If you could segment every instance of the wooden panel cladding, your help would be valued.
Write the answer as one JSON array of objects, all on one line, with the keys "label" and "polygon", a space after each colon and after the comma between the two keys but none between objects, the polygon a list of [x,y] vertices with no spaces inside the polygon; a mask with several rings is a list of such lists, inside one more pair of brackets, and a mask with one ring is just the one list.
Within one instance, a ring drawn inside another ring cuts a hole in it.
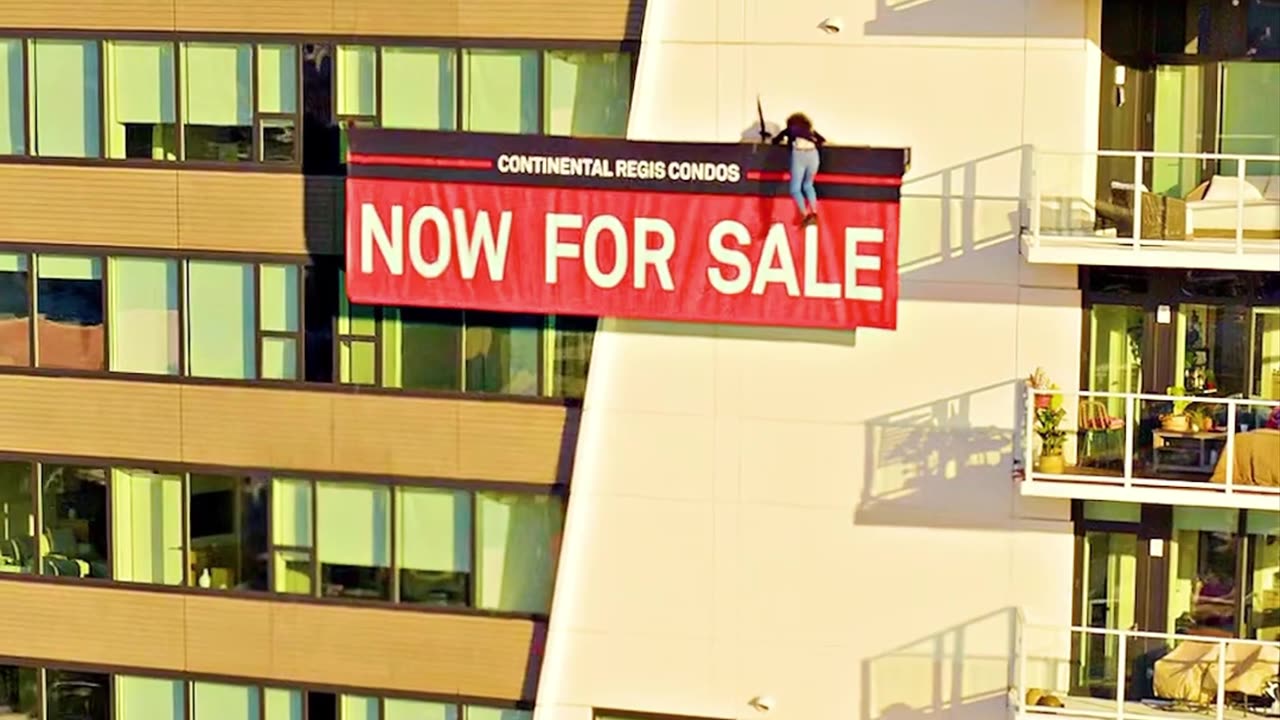
[{"label": "wooden panel cladding", "polygon": [[0,164],[0,197],[4,197],[4,211],[0,213],[0,241],[82,244],[169,249],[178,247],[177,216],[178,211],[176,171],[94,167],[66,167]]},{"label": "wooden panel cladding", "polygon": [[159,30],[194,32],[295,33],[514,39],[547,39],[615,41],[640,39],[645,0],[97,0],[91,4],[72,0],[7,1],[0,26],[25,28],[72,29]]},{"label": "wooden panel cladding", "polygon": [[0,165],[0,197],[5,197],[5,212],[0,215],[0,242],[101,245],[111,247],[295,254],[338,254],[341,250],[341,178],[307,178],[290,174],[138,168]]},{"label": "wooden panel cladding", "polygon": [[126,667],[141,672],[149,670],[250,678],[304,686],[329,686],[531,701],[537,667],[533,664],[536,623],[526,620],[459,616],[389,609],[314,604],[8,580],[0,582],[0,636],[5,638],[3,654],[50,662]]},{"label": "wooden panel cladding", "polygon": [[323,390],[236,387],[133,381],[0,375],[0,397],[7,399],[0,415],[0,450],[19,452],[307,471],[380,474],[549,485],[565,480],[568,470],[560,461],[572,454],[576,415],[559,406],[466,399],[354,394]]},{"label": "wooden panel cladding", "polygon": [[173,30],[175,21],[175,0],[96,0],[89,2],[82,0],[5,0],[0,7],[0,26],[16,28],[65,29]]}]

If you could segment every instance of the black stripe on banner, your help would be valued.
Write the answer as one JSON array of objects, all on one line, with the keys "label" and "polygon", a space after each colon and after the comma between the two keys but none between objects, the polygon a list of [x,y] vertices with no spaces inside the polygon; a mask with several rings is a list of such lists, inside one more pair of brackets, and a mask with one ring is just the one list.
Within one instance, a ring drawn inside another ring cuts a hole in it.
[{"label": "black stripe on banner", "polygon": [[[781,181],[745,181],[737,184],[709,182],[657,180],[629,180],[623,184],[616,180],[608,181],[593,177],[550,175],[503,175],[484,170],[460,170],[379,165],[350,165],[348,169],[348,177],[370,179],[423,180],[477,184],[481,185],[550,188],[569,188],[587,190],[604,190],[674,194],[702,194],[736,196],[784,196],[789,194],[788,183]],[[845,183],[817,183],[821,198],[899,202],[901,189],[897,186],[856,185]]]},{"label": "black stripe on banner", "polygon": [[[740,143],[660,142],[485,133],[349,128],[348,133],[350,151],[357,154],[496,159],[503,155],[598,158],[610,161],[631,160],[736,163],[745,171],[784,171],[788,169],[790,151],[787,147],[768,144]],[[828,145],[821,150],[823,172],[840,174],[873,175],[901,178],[910,165],[910,149],[881,148]]]}]

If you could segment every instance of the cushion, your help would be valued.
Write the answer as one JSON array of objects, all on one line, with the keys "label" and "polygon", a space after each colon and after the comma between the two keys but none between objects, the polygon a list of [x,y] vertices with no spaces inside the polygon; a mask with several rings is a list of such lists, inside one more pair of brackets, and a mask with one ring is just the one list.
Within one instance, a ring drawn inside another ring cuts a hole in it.
[{"label": "cushion", "polygon": [[1263,196],[1259,188],[1248,182],[1241,182],[1239,178],[1229,176],[1215,175],[1211,181],[1203,199],[1207,201],[1238,201],[1242,195],[1245,201],[1256,200],[1262,200]]}]

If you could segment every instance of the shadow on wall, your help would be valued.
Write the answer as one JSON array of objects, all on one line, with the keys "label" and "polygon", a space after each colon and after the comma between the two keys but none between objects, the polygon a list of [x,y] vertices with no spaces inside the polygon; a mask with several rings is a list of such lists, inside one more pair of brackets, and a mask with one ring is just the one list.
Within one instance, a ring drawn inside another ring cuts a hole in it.
[{"label": "shadow on wall", "polygon": [[1028,19],[1026,0],[983,0],[981,12],[975,12],[972,0],[878,0],[875,18],[864,24],[863,32],[869,36],[916,36],[984,38],[1084,38],[1084,3],[1065,3],[1059,15],[1051,16],[1046,11]]},{"label": "shadow on wall", "polygon": [[918,720],[942,718],[949,720],[991,720],[1008,717],[1009,692],[1016,684],[1016,666],[1017,610],[1005,608],[921,638],[913,642],[865,660],[861,664],[861,720]]},{"label": "shadow on wall", "polygon": [[[1012,477],[1018,433],[1015,423],[1020,411],[1020,380],[1009,380],[867,420],[865,427],[865,461],[863,493],[852,519],[856,525],[893,525],[992,529],[992,503],[1002,503],[1001,510],[1008,507],[1014,491]],[[974,416],[1006,418],[996,426],[975,422]]]}]

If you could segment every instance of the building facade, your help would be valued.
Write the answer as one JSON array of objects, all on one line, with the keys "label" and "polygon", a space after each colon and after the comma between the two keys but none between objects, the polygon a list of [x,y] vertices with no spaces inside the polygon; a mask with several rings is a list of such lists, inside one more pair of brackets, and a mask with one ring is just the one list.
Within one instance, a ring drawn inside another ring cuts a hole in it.
[{"label": "building facade", "polygon": [[[50,0],[0,6],[0,618],[0,718],[55,720],[733,720],[1087,717],[1265,717],[1280,706],[1280,503],[1280,170],[1280,9],[1271,0],[990,0],[730,2],[726,0],[357,0],[110,0],[89,4]],[[897,330],[840,331],[355,304],[344,290],[345,185],[350,128],[524,134],[692,143],[753,142],[793,111],[806,111],[834,145],[911,148],[899,206]]]}]

